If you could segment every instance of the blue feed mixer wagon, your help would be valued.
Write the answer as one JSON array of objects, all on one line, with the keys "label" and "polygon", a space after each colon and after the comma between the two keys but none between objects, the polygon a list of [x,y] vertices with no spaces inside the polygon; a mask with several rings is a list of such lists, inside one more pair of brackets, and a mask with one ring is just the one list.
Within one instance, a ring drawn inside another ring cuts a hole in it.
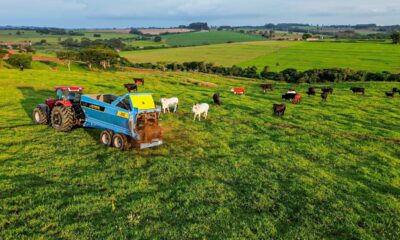
[{"label": "blue feed mixer wagon", "polygon": [[82,94],[83,87],[64,87],[56,87],[56,99],[50,98],[46,100],[45,104],[40,104],[33,110],[33,121],[37,124],[46,124],[51,126],[58,131],[67,132],[78,126],[89,128],[94,128],[103,130],[100,134],[100,141],[103,145],[110,146],[123,150],[133,146],[140,149],[158,146],[162,144],[162,130],[158,123],[161,109],[156,107],[151,93],[131,93],[120,96],[109,94]]},{"label": "blue feed mixer wagon", "polygon": [[100,141],[105,145],[112,145],[118,148],[126,148],[130,141],[128,140],[133,140],[133,144],[137,144],[140,149],[157,146],[162,144],[162,130],[158,123],[160,113],[161,109],[155,107],[154,101],[150,93],[134,93],[125,95],[118,97],[112,94],[90,95],[82,95],[81,100],[81,105],[82,109],[85,114],[85,121],[82,127],[104,129],[100,136]]}]

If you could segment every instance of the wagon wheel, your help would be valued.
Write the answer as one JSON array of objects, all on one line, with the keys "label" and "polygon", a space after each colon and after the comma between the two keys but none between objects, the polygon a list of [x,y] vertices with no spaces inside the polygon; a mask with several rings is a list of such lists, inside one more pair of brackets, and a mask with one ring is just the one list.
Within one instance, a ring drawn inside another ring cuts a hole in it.
[{"label": "wagon wheel", "polygon": [[105,130],[101,132],[100,137],[100,141],[103,145],[108,147],[111,146],[112,140],[112,132],[107,130]]},{"label": "wagon wheel", "polygon": [[120,150],[126,150],[128,147],[128,139],[126,135],[122,134],[115,134],[112,139],[112,143],[113,147],[114,147]]}]

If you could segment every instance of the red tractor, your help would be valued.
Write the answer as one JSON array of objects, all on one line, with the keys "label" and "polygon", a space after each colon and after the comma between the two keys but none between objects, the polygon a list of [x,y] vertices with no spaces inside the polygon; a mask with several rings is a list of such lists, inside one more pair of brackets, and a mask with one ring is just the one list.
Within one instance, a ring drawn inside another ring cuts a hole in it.
[{"label": "red tractor", "polygon": [[81,107],[80,103],[80,99],[82,94],[83,88],[78,86],[59,86],[55,88],[56,95],[56,99],[50,98],[46,100],[45,104],[40,104],[34,109],[33,114],[33,120],[35,124],[51,125],[55,129],[58,131],[65,132],[69,131],[75,126],[81,126],[85,119],[84,113]]}]

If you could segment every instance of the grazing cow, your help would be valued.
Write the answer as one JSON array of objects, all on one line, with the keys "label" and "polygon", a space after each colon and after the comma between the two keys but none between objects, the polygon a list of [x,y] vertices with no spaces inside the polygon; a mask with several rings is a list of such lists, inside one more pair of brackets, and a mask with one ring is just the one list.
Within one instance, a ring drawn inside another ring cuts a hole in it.
[{"label": "grazing cow", "polygon": [[328,96],[328,92],[323,92],[322,94],[321,92],[321,97],[323,102],[326,102]]},{"label": "grazing cow", "polygon": [[261,84],[260,86],[263,92],[266,93],[266,92],[269,88],[272,92],[273,88],[273,85],[271,84]]},{"label": "grazing cow", "polygon": [[323,93],[328,93],[333,94],[333,88],[331,87],[324,87],[321,89]]},{"label": "grazing cow", "polygon": [[394,97],[395,92],[385,92],[386,96],[389,97]]},{"label": "grazing cow", "polygon": [[136,91],[137,93],[138,89],[138,88],[136,84],[124,84],[124,87],[128,90],[129,94],[131,91]]},{"label": "grazing cow", "polygon": [[393,88],[392,91],[394,93],[399,92],[400,94],[400,90],[396,89],[398,88]]},{"label": "grazing cow", "polygon": [[214,105],[215,104],[219,106],[221,105],[220,97],[218,93],[215,93],[213,96]]},{"label": "grazing cow", "polygon": [[201,114],[203,114],[206,120],[208,115],[209,105],[206,103],[200,103],[202,104],[197,104],[193,105],[192,110],[194,114],[194,120],[196,120],[196,116],[198,116],[200,122],[201,118]]},{"label": "grazing cow", "polygon": [[144,85],[144,79],[142,78],[133,78],[133,81],[136,83],[134,84],[140,85],[138,84]]},{"label": "grazing cow", "polygon": [[170,113],[170,107],[174,107],[174,112],[178,111],[177,110],[179,101],[178,98],[174,97],[172,98],[161,98],[161,101],[160,99],[162,106],[163,111],[165,114],[167,109],[168,113]]},{"label": "grazing cow", "polygon": [[293,105],[294,104],[296,104],[300,103],[300,102],[302,98],[303,97],[299,94],[296,94],[292,100]]},{"label": "grazing cow", "polygon": [[239,94],[244,95],[245,95],[245,88],[232,88],[231,91],[234,92],[235,95]]},{"label": "grazing cow", "polygon": [[357,87],[351,87],[350,90],[354,93],[362,93],[364,96],[365,92],[365,88]]},{"label": "grazing cow", "polygon": [[281,116],[283,116],[285,112],[286,108],[286,105],[284,104],[273,104],[273,111],[274,115]]},{"label": "grazing cow", "polygon": [[287,93],[283,95],[282,94],[282,99],[286,100],[290,100],[294,99],[297,93]]},{"label": "grazing cow", "polygon": [[308,92],[305,92],[309,95],[307,96],[315,95],[316,93],[315,88],[314,87],[310,87],[308,90]]}]

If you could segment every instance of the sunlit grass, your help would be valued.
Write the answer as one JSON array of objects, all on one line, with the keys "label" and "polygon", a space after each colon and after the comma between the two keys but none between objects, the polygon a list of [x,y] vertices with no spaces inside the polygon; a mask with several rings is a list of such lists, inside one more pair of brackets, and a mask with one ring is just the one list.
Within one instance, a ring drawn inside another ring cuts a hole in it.
[{"label": "sunlit grass", "polygon": [[[151,73],[129,72],[101,73],[36,70],[0,70],[0,212],[0,236],[7,239],[28,238],[104,239],[108,237],[119,239],[219,239],[223,238],[240,239],[319,239],[323,238],[334,239],[398,239],[400,234],[400,159],[400,95],[393,99],[386,98],[383,93],[394,87],[400,87],[398,83],[346,83],[333,85],[335,93],[328,97],[327,103],[321,103],[320,98],[303,96],[303,102],[298,105],[287,103],[287,113],[281,118],[272,116],[272,104],[282,102],[280,95],[293,87],[304,94],[309,85],[276,84],[275,91],[264,94],[259,90],[258,81],[238,80],[203,74],[156,72]],[[98,140],[99,131],[79,128],[69,133],[58,133],[46,126],[32,126],[30,116],[35,105],[54,95],[52,88],[57,85],[83,85],[86,93],[104,93],[125,94],[123,84],[131,82],[131,77],[146,77],[145,86],[139,86],[140,91],[153,92],[157,103],[161,97],[177,96],[180,100],[179,114],[161,115],[165,144],[158,148],[123,152],[101,146]],[[208,121],[194,122],[190,111],[192,104],[199,102],[211,102],[211,95],[219,91],[223,105],[219,107],[211,106]],[[233,86],[246,86],[247,96],[235,96],[228,90]],[[348,90],[352,86],[362,86],[367,88],[366,96],[354,95]],[[200,86],[198,81],[215,83],[217,87],[209,88]]]}]

